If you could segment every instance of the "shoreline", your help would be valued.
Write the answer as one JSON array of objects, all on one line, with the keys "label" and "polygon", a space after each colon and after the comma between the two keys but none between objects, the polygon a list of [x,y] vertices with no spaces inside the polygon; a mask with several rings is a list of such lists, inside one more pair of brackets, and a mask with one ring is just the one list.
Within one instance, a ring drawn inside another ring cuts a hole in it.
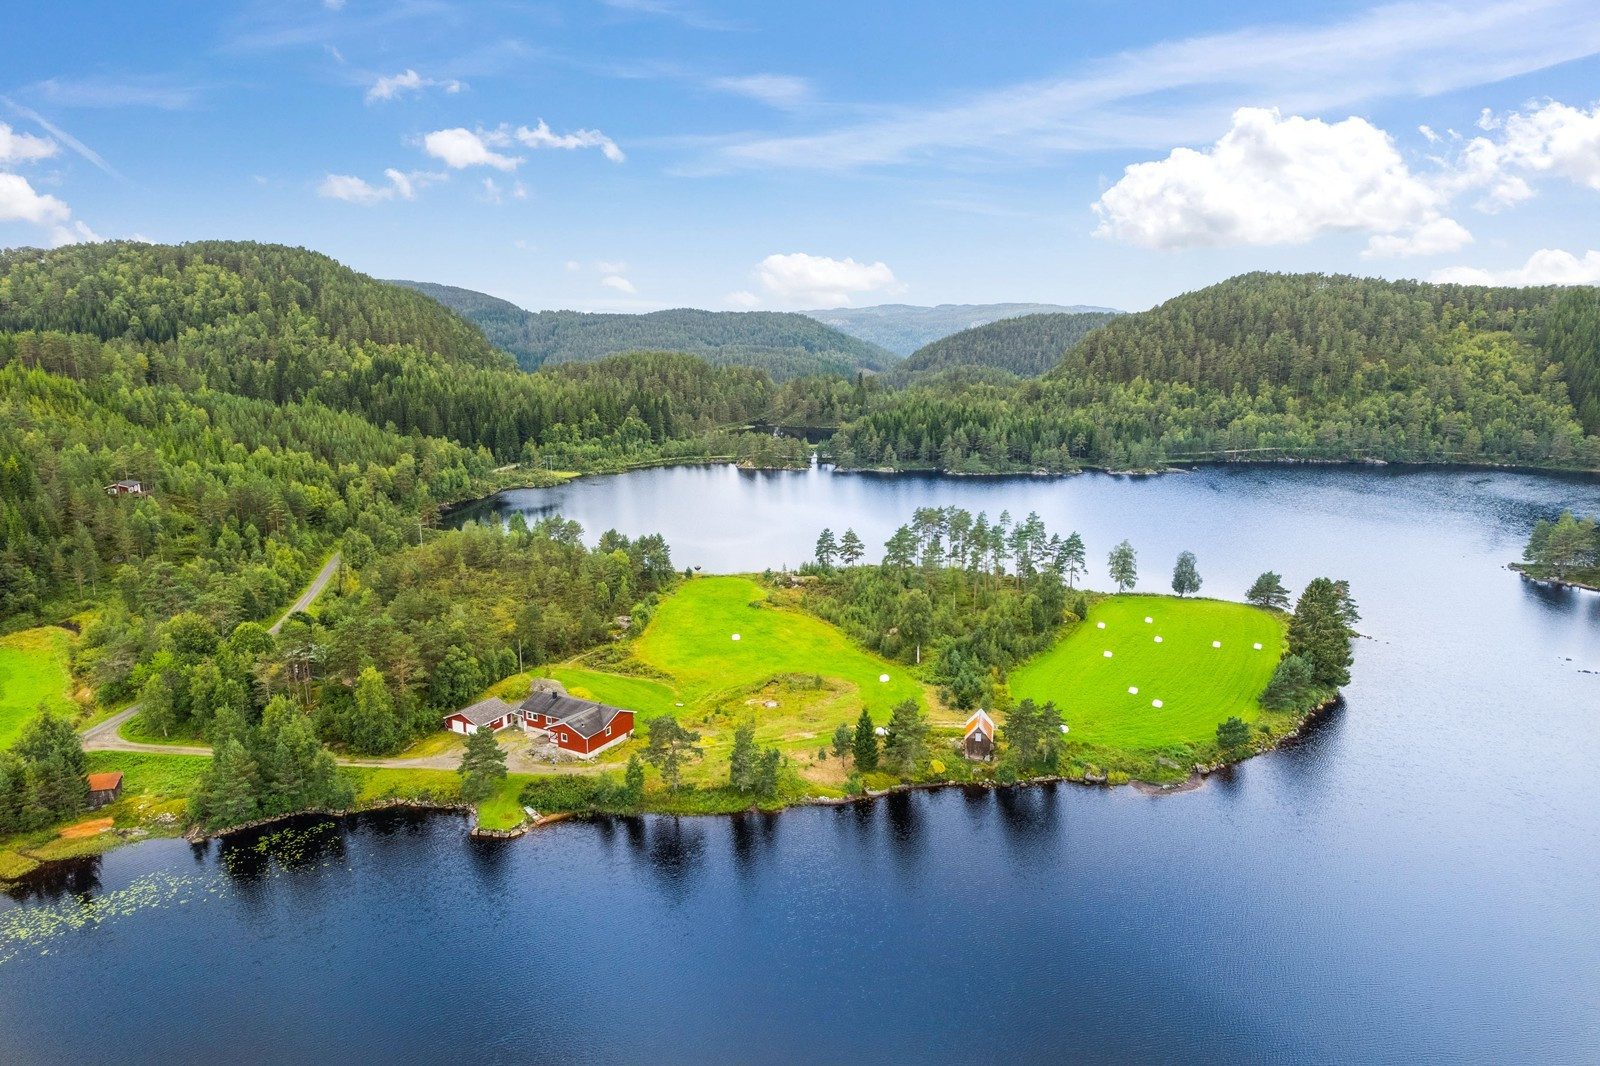
[{"label": "shoreline", "polygon": [[1592,592],[1600,592],[1600,585],[1592,584],[1579,580],[1550,576],[1537,576],[1528,572],[1529,564],[1512,562],[1506,568],[1518,574],[1523,580],[1537,585],[1561,588],[1568,588]]},{"label": "shoreline", "polygon": [[393,797],[345,809],[307,808],[216,830],[192,826],[169,836],[115,834],[118,838],[96,854],[38,861],[36,866],[12,881],[0,880],[0,886],[19,882],[46,869],[100,855],[106,851],[152,839],[182,839],[195,844],[222,839],[301,818],[319,816],[337,819],[397,809],[470,815],[472,823],[466,834],[470,840],[511,840],[560,822],[589,817],[626,818],[645,816],[715,818],[757,813],[776,815],[792,809],[812,807],[840,807],[871,803],[895,794],[956,788],[998,791],[1059,784],[1108,789],[1127,787],[1142,796],[1155,797],[1181,795],[1203,789],[1213,775],[1226,772],[1260,755],[1266,755],[1301,737],[1307,727],[1344,701],[1337,692],[1304,712],[1294,730],[1273,736],[1270,743],[1231,761],[1194,765],[1183,780],[1164,783],[1136,779],[1113,783],[1104,775],[1073,776],[1054,774],[1003,782],[987,779],[962,781],[948,780],[903,782],[878,790],[866,790],[858,795],[801,797],[767,809],[754,802],[740,810],[671,812],[639,809],[628,811],[570,811],[536,815],[509,829],[485,829],[477,824],[478,808],[468,803]]}]

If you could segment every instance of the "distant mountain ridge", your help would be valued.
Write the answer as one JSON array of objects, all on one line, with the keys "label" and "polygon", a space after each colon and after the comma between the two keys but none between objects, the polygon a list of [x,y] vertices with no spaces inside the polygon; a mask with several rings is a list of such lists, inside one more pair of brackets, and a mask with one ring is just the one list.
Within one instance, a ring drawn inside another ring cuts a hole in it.
[{"label": "distant mountain ridge", "polygon": [[926,345],[890,372],[887,379],[897,386],[923,380],[935,374],[960,368],[982,368],[1001,371],[1024,378],[1041,376],[1056,366],[1066,352],[1094,331],[1123,316],[1115,312],[1086,312],[1078,313],[1044,313],[1005,318],[959,332]]},{"label": "distant mountain ridge", "polygon": [[1090,305],[1059,305],[1043,303],[997,303],[993,304],[944,304],[933,306],[894,304],[807,311],[802,313],[829,326],[903,356],[909,356],[930,343],[959,332],[1008,318],[1045,313],[1116,313],[1114,309]]},{"label": "distant mountain ridge", "polygon": [[776,381],[818,374],[853,375],[860,371],[882,372],[900,361],[896,354],[798,313],[772,312],[720,312],[692,309],[678,309],[639,314],[528,311],[515,304],[474,290],[433,283],[396,280],[392,284],[420,291],[479,327],[494,345],[513,355],[524,371],[566,362],[588,362],[627,351],[669,351],[693,354],[714,365],[738,365],[764,370]]}]

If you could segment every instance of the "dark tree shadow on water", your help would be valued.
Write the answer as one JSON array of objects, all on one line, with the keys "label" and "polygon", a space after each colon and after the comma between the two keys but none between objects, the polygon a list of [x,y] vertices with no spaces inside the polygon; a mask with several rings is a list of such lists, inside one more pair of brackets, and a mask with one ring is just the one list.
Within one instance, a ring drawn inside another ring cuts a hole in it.
[{"label": "dark tree shadow on water", "polygon": [[47,863],[18,881],[4,883],[4,893],[18,903],[53,903],[73,898],[83,903],[90,903],[101,894],[103,888],[100,877],[101,856],[95,855],[66,861]]},{"label": "dark tree shadow on water", "polygon": [[768,812],[745,812],[728,817],[732,851],[735,869],[742,879],[752,879],[759,871],[762,861],[770,855],[775,847],[779,816]]},{"label": "dark tree shadow on water", "polygon": [[996,789],[996,805],[999,823],[1004,839],[1018,855],[1032,855],[1043,849],[1054,849],[1061,832],[1060,813],[1060,785],[1054,782],[1037,785]]},{"label": "dark tree shadow on water", "polygon": [[679,903],[688,896],[704,865],[706,844],[705,829],[701,819],[689,819],[670,816],[659,816],[650,820],[646,836],[647,842],[643,854],[647,867],[663,894],[672,902]]}]

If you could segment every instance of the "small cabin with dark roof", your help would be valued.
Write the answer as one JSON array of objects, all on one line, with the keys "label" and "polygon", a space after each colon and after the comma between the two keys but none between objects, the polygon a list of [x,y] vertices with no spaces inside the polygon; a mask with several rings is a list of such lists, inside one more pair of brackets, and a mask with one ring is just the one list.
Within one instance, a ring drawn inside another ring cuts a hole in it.
[{"label": "small cabin with dark roof", "polygon": [[557,746],[582,758],[591,758],[633,736],[635,712],[587,700],[580,699],[551,689],[543,689],[533,692],[519,708],[524,727],[544,731]]},{"label": "small cabin with dark roof", "polygon": [[497,697],[490,697],[445,717],[443,726],[448,730],[468,735],[475,734],[481,727],[497,732],[517,722],[517,710]]},{"label": "small cabin with dark roof", "polygon": [[992,719],[985,710],[979,709],[967,720],[963,744],[964,755],[969,759],[986,760],[992,757],[994,749],[995,727]]},{"label": "small cabin with dark roof", "polygon": [[119,799],[122,789],[123,773],[118,771],[87,775],[86,781],[88,793],[88,806],[91,810],[103,807]]},{"label": "small cabin with dark roof", "polygon": [[106,486],[105,491],[108,495],[115,496],[125,495],[140,496],[149,495],[140,480],[126,479],[118,481]]}]

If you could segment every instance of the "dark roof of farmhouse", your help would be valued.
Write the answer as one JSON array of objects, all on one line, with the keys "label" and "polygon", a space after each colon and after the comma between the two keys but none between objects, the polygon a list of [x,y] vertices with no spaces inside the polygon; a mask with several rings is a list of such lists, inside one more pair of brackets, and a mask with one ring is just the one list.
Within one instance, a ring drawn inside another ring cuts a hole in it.
[{"label": "dark roof of farmhouse", "polygon": [[524,713],[554,717],[562,724],[587,739],[600,733],[622,711],[618,708],[546,690],[533,693],[520,707]]},{"label": "dark roof of farmhouse", "polygon": [[483,725],[515,712],[513,707],[496,697],[490,697],[454,713],[466,718],[473,725]]}]

